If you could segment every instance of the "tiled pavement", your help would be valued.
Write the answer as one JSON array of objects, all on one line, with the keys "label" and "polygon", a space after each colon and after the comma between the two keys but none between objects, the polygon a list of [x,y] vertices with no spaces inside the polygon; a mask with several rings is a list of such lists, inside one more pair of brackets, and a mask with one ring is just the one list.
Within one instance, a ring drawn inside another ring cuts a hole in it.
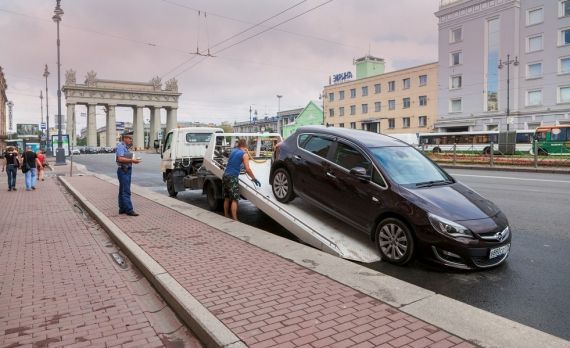
[{"label": "tiled pavement", "polygon": [[172,346],[178,343],[190,347],[199,347],[200,344],[175,316],[136,269],[122,269],[113,263],[109,254],[116,249],[105,233],[89,218],[83,215],[77,204],[53,176],[48,174],[46,181],[37,183],[37,190],[26,192],[23,186],[23,174],[18,174],[18,192],[7,192],[6,173],[0,173],[0,347],[155,347]]},{"label": "tiled pavement", "polygon": [[163,267],[202,304],[250,347],[472,347],[472,344],[377,300],[310,270],[228,235],[143,197],[133,195],[134,208],[142,216],[130,217],[118,214],[116,199],[117,187],[93,176],[66,178],[70,183]]}]

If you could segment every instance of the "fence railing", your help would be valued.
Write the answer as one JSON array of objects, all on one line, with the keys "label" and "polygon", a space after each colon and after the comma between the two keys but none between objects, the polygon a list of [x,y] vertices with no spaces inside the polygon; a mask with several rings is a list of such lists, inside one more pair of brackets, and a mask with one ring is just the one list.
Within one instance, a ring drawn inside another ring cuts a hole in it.
[{"label": "fence railing", "polygon": [[[497,144],[493,143],[472,145],[447,144],[443,146],[439,145],[436,147],[424,145],[420,148],[426,155],[439,164],[456,165],[471,165],[495,167],[502,166],[541,168],[557,168],[570,169],[570,152],[553,154],[540,147],[535,140],[532,144]],[[500,149],[507,150],[503,152]]]}]

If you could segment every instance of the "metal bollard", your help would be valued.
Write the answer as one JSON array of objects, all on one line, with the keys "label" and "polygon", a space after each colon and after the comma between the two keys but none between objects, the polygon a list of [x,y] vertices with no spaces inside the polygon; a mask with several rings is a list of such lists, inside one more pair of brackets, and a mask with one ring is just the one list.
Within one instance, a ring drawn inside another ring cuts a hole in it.
[{"label": "metal bollard", "polygon": [[533,148],[534,166],[536,168],[538,168],[538,145],[536,139],[534,139],[533,142]]},{"label": "metal bollard", "polygon": [[491,142],[490,149],[490,166],[493,167],[494,167],[494,144],[495,143]]},{"label": "metal bollard", "polygon": [[453,150],[453,164],[455,167],[456,163],[456,143],[454,143]]}]

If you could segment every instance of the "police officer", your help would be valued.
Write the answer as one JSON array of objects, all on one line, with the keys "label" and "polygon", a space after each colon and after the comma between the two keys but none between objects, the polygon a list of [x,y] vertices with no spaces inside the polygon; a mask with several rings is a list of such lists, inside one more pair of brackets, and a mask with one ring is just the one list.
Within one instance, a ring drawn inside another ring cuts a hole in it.
[{"label": "police officer", "polygon": [[133,132],[127,132],[122,134],[121,140],[123,140],[116,145],[116,161],[118,166],[117,175],[119,182],[119,192],[118,196],[119,214],[125,214],[131,216],[138,216],[139,214],[134,211],[131,199],[131,189],[130,191],[131,182],[132,164],[138,164],[141,160],[133,157],[133,153],[129,151],[133,142]]}]

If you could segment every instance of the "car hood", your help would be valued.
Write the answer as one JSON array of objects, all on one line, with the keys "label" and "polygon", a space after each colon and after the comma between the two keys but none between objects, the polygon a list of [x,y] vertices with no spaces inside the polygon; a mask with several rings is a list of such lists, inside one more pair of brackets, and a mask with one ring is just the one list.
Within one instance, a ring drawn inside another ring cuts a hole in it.
[{"label": "car hood", "polygon": [[454,221],[459,221],[485,219],[492,217],[500,213],[499,208],[494,204],[463,184],[457,182],[449,185],[420,188],[407,188],[401,187],[401,193],[421,208],[426,211]]}]

